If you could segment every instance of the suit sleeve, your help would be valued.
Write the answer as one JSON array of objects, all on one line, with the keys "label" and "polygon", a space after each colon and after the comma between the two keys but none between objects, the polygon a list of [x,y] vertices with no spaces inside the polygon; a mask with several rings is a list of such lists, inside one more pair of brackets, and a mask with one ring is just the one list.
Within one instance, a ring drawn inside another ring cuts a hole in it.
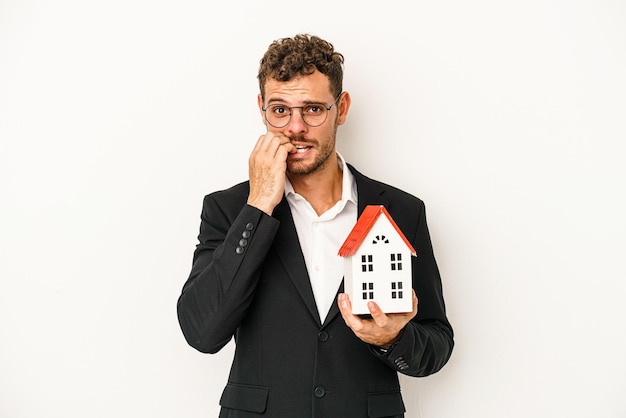
[{"label": "suit sleeve", "polygon": [[229,342],[245,315],[248,308],[253,300],[262,265],[278,228],[279,221],[251,206],[245,205],[238,211],[220,204],[214,195],[207,195],[204,200],[198,244],[194,253],[192,269],[189,277],[184,286],[177,304],[178,319],[183,333],[188,343],[199,351],[207,353],[216,353]]},{"label": "suit sleeve", "polygon": [[440,275],[434,255],[426,220],[424,203],[420,201],[417,226],[412,242],[417,254],[412,261],[413,286],[418,298],[418,313],[407,325],[400,339],[385,353],[372,347],[372,351],[392,368],[403,374],[413,376],[427,376],[438,371],[446,364],[450,357],[454,346],[453,330],[447,318],[443,295]]}]

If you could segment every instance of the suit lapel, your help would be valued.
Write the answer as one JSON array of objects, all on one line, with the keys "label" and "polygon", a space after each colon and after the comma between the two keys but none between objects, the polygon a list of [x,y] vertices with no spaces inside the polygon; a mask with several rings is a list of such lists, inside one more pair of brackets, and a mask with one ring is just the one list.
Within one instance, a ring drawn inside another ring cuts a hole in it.
[{"label": "suit lapel", "polygon": [[[275,209],[273,216],[281,222],[274,243],[274,248],[304,303],[318,325],[322,326],[312,290],[308,273],[298,238],[295,226],[289,205],[285,197]],[[349,164],[349,169],[354,176],[357,184],[358,204],[358,213],[359,217],[366,205],[383,205],[389,210],[389,203],[384,194],[385,189],[378,183],[361,174]],[[339,313],[336,297],[324,322],[324,326],[328,325]],[[343,280],[337,293],[342,293],[344,289]]]},{"label": "suit lapel", "polygon": [[300,245],[292,215],[287,200],[283,197],[282,201],[274,210],[273,216],[281,222],[274,243],[274,248],[304,303],[319,326],[322,326],[312,290],[308,273]]},{"label": "suit lapel", "polygon": [[389,202],[384,195],[385,189],[378,183],[363,175],[350,165],[348,165],[350,170],[355,177],[357,186],[358,206],[359,217],[367,205],[384,205],[389,211]]}]

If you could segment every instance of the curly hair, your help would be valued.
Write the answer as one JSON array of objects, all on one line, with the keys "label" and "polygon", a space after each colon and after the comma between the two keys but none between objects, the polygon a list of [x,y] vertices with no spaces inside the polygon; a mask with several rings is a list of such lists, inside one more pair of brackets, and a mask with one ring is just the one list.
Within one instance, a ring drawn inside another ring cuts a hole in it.
[{"label": "curly hair", "polygon": [[268,77],[280,81],[288,81],[297,76],[310,75],[316,70],[325,75],[329,78],[331,92],[335,98],[342,92],[343,67],[344,59],[343,55],[335,51],[332,44],[316,36],[305,34],[298,34],[292,38],[284,38],[274,41],[268,48],[260,62],[258,77],[261,95],[264,100],[265,94],[265,84]]}]

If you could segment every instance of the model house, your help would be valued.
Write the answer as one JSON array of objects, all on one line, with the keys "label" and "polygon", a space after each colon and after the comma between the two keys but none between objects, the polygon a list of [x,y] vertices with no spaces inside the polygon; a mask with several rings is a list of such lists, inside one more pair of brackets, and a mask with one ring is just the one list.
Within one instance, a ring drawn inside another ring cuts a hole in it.
[{"label": "model house", "polygon": [[411,312],[412,308],[412,291],[411,256],[416,256],[415,250],[394,221],[384,206],[377,206],[371,205],[366,207],[339,251],[339,255],[345,258],[344,285],[344,290],[350,297],[354,314],[370,314],[366,304],[371,300],[375,301],[385,313]]}]

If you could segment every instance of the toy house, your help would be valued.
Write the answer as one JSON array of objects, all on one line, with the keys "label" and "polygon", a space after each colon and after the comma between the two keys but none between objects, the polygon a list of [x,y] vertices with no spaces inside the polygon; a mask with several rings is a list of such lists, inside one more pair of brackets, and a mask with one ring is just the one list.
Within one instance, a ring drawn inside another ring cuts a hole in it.
[{"label": "toy house", "polygon": [[349,295],[352,305],[353,314],[370,314],[366,304],[371,300],[375,301],[385,313],[411,312],[412,308],[412,287],[411,256],[416,256],[415,250],[394,221],[384,206],[380,205],[368,205],[364,210],[351,232],[339,250],[339,255],[345,258],[344,279],[344,291]]}]

